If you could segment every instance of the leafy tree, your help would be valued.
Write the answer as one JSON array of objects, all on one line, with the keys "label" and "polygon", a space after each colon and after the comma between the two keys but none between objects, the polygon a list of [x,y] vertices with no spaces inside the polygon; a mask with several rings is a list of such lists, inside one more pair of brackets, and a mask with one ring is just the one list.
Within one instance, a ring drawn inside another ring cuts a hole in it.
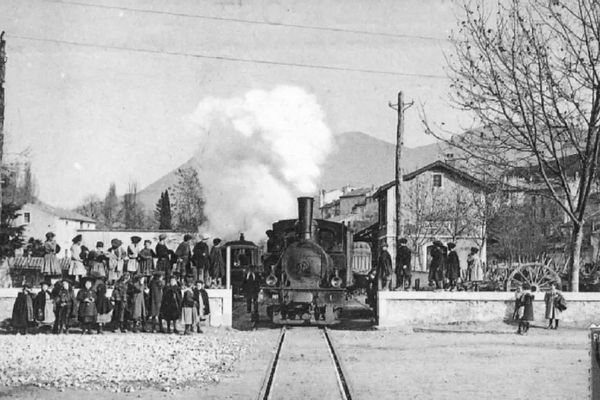
[{"label": "leafy tree", "polygon": [[19,215],[20,206],[19,206],[12,202],[10,203],[3,203],[0,220],[0,258],[14,257],[16,250],[24,246],[24,240],[23,235],[25,228],[23,225],[15,227],[14,222]]},{"label": "leafy tree", "polygon": [[179,169],[177,172],[178,178],[178,182],[174,189],[174,212],[176,228],[185,231],[196,231],[201,225],[207,221],[204,211],[205,201],[202,194],[203,190],[199,180],[198,173],[193,167]]},{"label": "leafy tree", "polygon": [[27,257],[27,256],[32,257],[42,257],[45,255],[44,244],[42,240],[38,239],[30,238],[27,243],[26,247],[24,248],[23,255]]},{"label": "leafy tree", "polygon": [[161,196],[157,204],[155,211],[155,218],[159,225],[159,230],[168,230],[172,229],[172,214],[171,210],[170,199],[168,190],[161,193]]},{"label": "leafy tree", "polygon": [[[471,113],[483,129],[451,138],[428,125],[429,132],[468,155],[473,164],[490,179],[502,179],[502,175],[519,165],[533,167],[540,186],[538,190],[557,204],[571,223],[570,254],[571,290],[578,291],[583,232],[590,194],[597,179],[600,148],[600,29],[600,14],[596,0],[574,0],[569,2],[542,0],[498,2],[494,9],[485,9],[484,0],[464,4],[464,15],[453,38],[454,50],[449,59],[452,99],[457,108]],[[531,189],[530,182],[514,182],[520,190]]]},{"label": "leafy tree", "polygon": [[89,195],[82,201],[81,205],[76,208],[76,211],[81,214],[95,220],[100,224],[101,224],[103,217],[103,202],[98,195]]}]

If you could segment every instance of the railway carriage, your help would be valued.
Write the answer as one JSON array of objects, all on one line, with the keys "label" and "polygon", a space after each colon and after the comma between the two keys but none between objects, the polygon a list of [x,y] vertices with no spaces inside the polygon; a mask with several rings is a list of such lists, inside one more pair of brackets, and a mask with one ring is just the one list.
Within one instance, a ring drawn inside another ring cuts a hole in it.
[{"label": "railway carriage", "polygon": [[267,313],[273,322],[283,324],[301,323],[306,324],[331,324],[339,321],[340,314],[347,297],[345,292],[352,284],[352,272],[348,262],[352,257],[352,234],[349,228],[342,223],[317,219],[313,219],[313,198],[302,197],[298,199],[298,219],[282,220],[274,223],[267,247],[269,251],[264,255],[264,272],[270,271],[263,287],[263,299],[267,305]]}]

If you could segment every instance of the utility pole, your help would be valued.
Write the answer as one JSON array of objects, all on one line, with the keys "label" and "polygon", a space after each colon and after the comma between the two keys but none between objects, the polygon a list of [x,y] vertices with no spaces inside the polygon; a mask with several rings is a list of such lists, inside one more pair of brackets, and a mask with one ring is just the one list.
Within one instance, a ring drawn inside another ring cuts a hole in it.
[{"label": "utility pole", "polygon": [[398,99],[397,104],[388,103],[391,108],[397,111],[396,151],[395,170],[395,195],[396,203],[395,212],[396,222],[395,226],[396,230],[396,260],[398,260],[399,241],[404,235],[401,213],[402,207],[402,196],[401,192],[402,178],[401,162],[402,158],[402,152],[404,132],[404,111],[413,105],[413,102],[408,103],[404,103],[403,98],[403,93],[401,90],[398,94]]},{"label": "utility pole", "polygon": [[[4,119],[5,97],[4,85],[5,79],[5,74],[6,54],[5,49],[4,30],[0,34],[0,172],[2,168],[3,156],[4,134]],[[2,187],[3,179],[0,174],[0,216],[2,211]]]}]

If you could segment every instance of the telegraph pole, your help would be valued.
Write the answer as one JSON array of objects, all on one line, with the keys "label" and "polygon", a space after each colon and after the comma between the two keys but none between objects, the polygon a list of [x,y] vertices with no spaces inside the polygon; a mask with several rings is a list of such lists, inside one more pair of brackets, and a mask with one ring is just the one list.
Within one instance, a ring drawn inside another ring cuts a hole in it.
[{"label": "telegraph pole", "polygon": [[396,222],[395,226],[396,230],[396,260],[398,260],[399,241],[404,235],[401,212],[402,208],[402,194],[401,190],[402,180],[402,171],[401,166],[403,141],[404,135],[404,111],[414,104],[412,102],[408,103],[404,103],[403,98],[403,93],[401,90],[398,94],[397,104],[389,103],[389,107],[397,111],[396,153],[395,168],[395,195],[396,203],[395,212]]},{"label": "telegraph pole", "polygon": [[[5,72],[6,56],[4,34],[4,30],[0,34],[0,167],[1,169],[3,158],[4,132],[4,119],[5,97],[4,85],[5,79]],[[0,175],[0,216],[2,211],[2,186],[3,180]]]}]

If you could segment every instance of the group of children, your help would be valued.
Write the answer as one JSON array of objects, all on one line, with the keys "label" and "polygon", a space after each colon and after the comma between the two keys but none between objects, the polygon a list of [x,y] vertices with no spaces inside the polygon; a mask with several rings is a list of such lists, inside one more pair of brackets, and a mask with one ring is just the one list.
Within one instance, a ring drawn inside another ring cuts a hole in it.
[{"label": "group of children", "polygon": [[[518,334],[526,334],[529,330],[531,321],[534,321],[533,302],[535,298],[534,292],[536,291],[535,285],[533,289],[529,283],[525,283],[521,286],[519,286],[515,292],[515,309],[513,315],[513,319],[518,321]],[[561,318],[561,313],[567,309],[566,301],[563,295],[558,291],[555,283],[551,283],[550,290],[546,292],[544,297],[545,307],[545,317],[549,322],[547,329],[558,329],[559,321]]]},{"label": "group of children", "polygon": [[[42,282],[40,291],[35,295],[27,284],[18,295],[13,308],[12,325],[17,332],[25,334],[31,328],[38,326],[41,332],[68,333],[72,319],[77,319],[82,333],[91,334],[94,329],[101,335],[107,325],[112,326],[112,331],[155,332],[178,333],[177,323],[184,325],[184,334],[201,333],[201,324],[210,317],[209,299],[202,280],[194,280],[194,276],[186,276],[180,279],[177,274],[170,274],[165,282],[163,271],[156,271],[150,281],[146,283],[147,276],[137,274],[132,276],[126,272],[118,279],[109,298],[105,280],[100,278],[82,278],[82,289],[76,293],[70,281],[65,279],[58,281],[53,285],[48,282]],[[167,322],[164,328],[163,321]]]}]

